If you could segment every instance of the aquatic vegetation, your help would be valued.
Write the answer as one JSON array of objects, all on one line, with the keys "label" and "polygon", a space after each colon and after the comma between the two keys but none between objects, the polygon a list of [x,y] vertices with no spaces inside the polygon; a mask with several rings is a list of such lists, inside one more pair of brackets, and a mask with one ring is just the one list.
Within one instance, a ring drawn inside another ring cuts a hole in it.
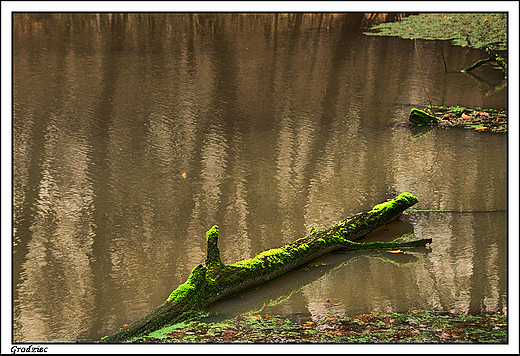
[{"label": "aquatic vegetation", "polygon": [[[410,115],[409,120],[418,126],[438,126],[443,128],[454,127],[462,127],[466,129],[472,129],[478,131],[486,131],[498,133],[503,133],[507,132],[507,115],[506,111],[502,111],[490,109],[482,109],[480,108],[470,109],[458,106],[454,107],[434,107],[423,110],[412,108]],[[425,112],[427,111],[433,112],[432,114]]]},{"label": "aquatic vegetation", "polygon": [[357,316],[331,317],[311,321],[310,317],[293,320],[285,316],[261,315],[243,315],[217,323],[204,323],[197,321],[182,323],[160,330],[146,337],[135,342],[163,343],[499,343],[507,343],[507,316],[502,314],[489,314],[475,315],[460,313],[448,313],[428,311],[414,311],[405,313],[385,312],[373,312]]},{"label": "aquatic vegetation", "polygon": [[494,50],[507,50],[507,13],[429,13],[427,14],[411,15],[396,22],[386,23],[375,26],[365,33],[366,35],[379,36],[397,36],[406,39],[447,40],[451,40],[454,45],[468,47],[483,49],[491,45]]},{"label": "aquatic vegetation", "polygon": [[[482,49],[488,54],[488,58],[483,58],[460,72],[469,72],[486,63],[495,63],[507,76],[507,61],[500,55],[494,52],[507,50],[507,13],[458,13],[454,14],[428,13],[429,14],[412,15],[395,22],[381,24],[373,27],[364,34],[375,36],[398,36],[405,39],[446,40],[451,40],[452,45]],[[446,61],[444,65],[446,71]]]}]

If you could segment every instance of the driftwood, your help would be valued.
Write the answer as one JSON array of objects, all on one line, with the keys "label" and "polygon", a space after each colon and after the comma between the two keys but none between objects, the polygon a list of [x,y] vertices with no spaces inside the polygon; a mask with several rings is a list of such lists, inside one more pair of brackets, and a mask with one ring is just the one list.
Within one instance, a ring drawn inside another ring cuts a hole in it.
[{"label": "driftwood", "polygon": [[422,247],[432,242],[431,238],[407,242],[379,242],[361,243],[355,242],[380,227],[396,219],[406,209],[417,203],[417,198],[409,193],[403,193],[394,199],[378,205],[366,213],[361,213],[339,222],[327,230],[318,231],[312,230],[311,234],[281,247],[261,252],[251,259],[243,260],[228,266],[221,263],[218,246],[218,226],[213,226],[207,233],[207,257],[205,263],[195,267],[186,282],[173,291],[167,300],[158,307],[140,319],[110,335],[103,338],[101,342],[128,342],[135,338],[146,335],[165,326],[191,319],[211,305],[217,302],[278,277],[315,259],[336,250],[358,251],[375,250],[390,250]]}]

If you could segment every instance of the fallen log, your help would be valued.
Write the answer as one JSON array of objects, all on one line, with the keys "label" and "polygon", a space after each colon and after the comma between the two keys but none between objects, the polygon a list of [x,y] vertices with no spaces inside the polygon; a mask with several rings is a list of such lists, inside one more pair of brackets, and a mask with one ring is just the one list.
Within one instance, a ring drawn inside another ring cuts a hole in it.
[{"label": "fallen log", "polygon": [[417,198],[409,193],[403,193],[394,199],[377,205],[369,211],[341,221],[328,229],[320,231],[313,230],[311,234],[281,247],[261,252],[251,259],[242,260],[228,266],[224,265],[220,259],[218,245],[218,226],[213,226],[207,233],[207,256],[205,264],[200,264],[193,269],[186,282],[173,291],[164,303],[140,319],[110,335],[103,338],[100,342],[131,342],[134,338],[145,335],[160,328],[192,318],[214,303],[278,277],[315,259],[336,250],[358,251],[377,250],[391,250],[421,247],[432,242],[431,238],[407,242],[379,242],[361,243],[355,242],[380,227],[396,219],[406,209],[417,203]]}]

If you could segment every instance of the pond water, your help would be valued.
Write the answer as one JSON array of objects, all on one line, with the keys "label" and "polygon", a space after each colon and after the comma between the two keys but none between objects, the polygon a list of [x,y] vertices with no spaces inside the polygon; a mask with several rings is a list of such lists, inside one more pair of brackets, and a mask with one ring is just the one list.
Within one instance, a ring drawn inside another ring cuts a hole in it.
[{"label": "pond water", "polygon": [[[407,232],[415,238],[433,238],[430,248],[397,255],[387,253],[333,254],[324,257],[309,269],[297,271],[210,308],[221,317],[252,313],[280,314],[309,319],[382,310],[399,312],[417,309],[474,312],[507,311],[507,135],[456,129],[417,130],[407,125],[410,108],[427,104],[506,109],[507,94],[501,72],[489,66],[478,68],[472,76],[458,71],[486,56],[483,51],[453,46],[447,41],[415,41],[363,35],[363,28],[373,23],[362,14],[348,15],[192,15],[188,14],[58,15],[14,15],[13,156],[13,304],[14,342],[51,342],[96,340],[147,313],[165,300],[206,257],[205,232],[216,223],[220,230],[219,246],[223,262],[229,264],[304,236],[313,227],[321,229],[408,190],[420,199],[415,209],[445,210],[411,214],[373,233],[366,239],[391,240]],[[449,70],[445,74],[442,52]]]}]

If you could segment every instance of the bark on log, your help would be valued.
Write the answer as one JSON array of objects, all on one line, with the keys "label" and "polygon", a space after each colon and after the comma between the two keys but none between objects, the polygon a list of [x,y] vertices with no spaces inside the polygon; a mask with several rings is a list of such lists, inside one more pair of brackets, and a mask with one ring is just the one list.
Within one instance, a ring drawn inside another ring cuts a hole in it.
[{"label": "bark on log", "polygon": [[406,209],[417,203],[417,198],[409,193],[403,193],[394,199],[378,205],[366,213],[360,213],[350,218],[343,220],[326,230],[314,232],[307,236],[281,247],[261,252],[251,259],[243,260],[227,266],[221,262],[217,245],[218,239],[218,226],[213,226],[207,233],[207,257],[204,265],[200,264],[194,268],[186,282],[173,291],[165,302],[142,318],[112,334],[103,338],[101,342],[125,342],[172,324],[188,320],[214,303],[278,277],[315,259],[336,250],[360,251],[373,250],[389,250],[422,247],[432,242],[431,238],[407,242],[382,242],[360,243],[355,242],[380,227],[394,220]]}]

